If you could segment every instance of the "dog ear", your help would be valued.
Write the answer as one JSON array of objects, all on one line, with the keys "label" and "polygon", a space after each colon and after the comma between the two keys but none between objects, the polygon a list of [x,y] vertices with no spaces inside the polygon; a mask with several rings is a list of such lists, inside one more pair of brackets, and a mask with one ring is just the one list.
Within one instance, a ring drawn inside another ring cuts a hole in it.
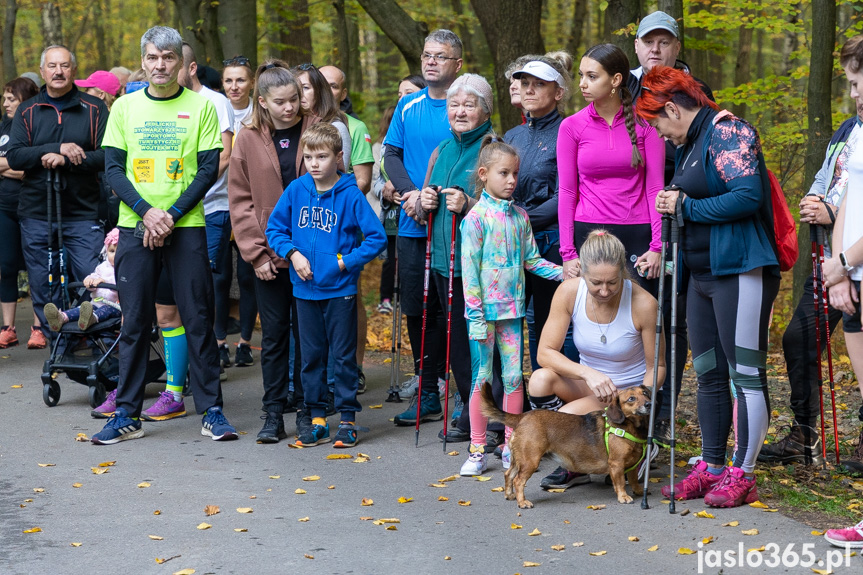
[{"label": "dog ear", "polygon": [[618,395],[607,409],[606,413],[608,420],[615,424],[621,424],[625,422],[625,416],[620,406],[620,396]]}]

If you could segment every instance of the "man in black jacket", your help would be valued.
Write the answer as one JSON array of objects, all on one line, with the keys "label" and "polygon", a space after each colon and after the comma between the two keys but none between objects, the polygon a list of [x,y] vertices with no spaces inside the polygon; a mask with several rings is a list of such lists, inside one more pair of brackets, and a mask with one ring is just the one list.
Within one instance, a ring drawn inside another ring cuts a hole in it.
[{"label": "man in black jacket", "polygon": [[[58,279],[49,289],[49,274],[59,279],[57,256],[53,257],[52,270],[48,267],[49,252],[58,228],[56,220],[62,214],[64,247],[73,277],[81,281],[96,268],[104,237],[103,229],[98,220],[100,189],[97,173],[104,170],[104,154],[101,144],[109,112],[102,100],[79,91],[74,84],[77,68],[75,56],[64,46],[50,46],[41,53],[40,71],[45,83],[38,95],[20,105],[14,117],[7,157],[11,169],[24,171],[18,211],[20,219],[25,261],[29,276],[34,310],[41,320],[43,332],[50,336],[43,311],[44,305],[50,302],[61,305]],[[53,170],[62,181],[62,190],[48,196],[48,180]],[[48,202],[51,203],[52,221],[48,221]]]}]

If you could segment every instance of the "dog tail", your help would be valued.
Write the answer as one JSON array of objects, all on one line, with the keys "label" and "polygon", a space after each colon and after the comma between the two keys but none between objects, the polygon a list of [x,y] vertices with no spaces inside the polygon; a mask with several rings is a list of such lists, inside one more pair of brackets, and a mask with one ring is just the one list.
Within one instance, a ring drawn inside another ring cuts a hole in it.
[{"label": "dog tail", "polygon": [[503,423],[508,427],[513,428],[517,427],[523,415],[524,414],[515,414],[505,413],[496,406],[490,383],[486,383],[480,388],[481,398],[481,413],[491,421]]}]

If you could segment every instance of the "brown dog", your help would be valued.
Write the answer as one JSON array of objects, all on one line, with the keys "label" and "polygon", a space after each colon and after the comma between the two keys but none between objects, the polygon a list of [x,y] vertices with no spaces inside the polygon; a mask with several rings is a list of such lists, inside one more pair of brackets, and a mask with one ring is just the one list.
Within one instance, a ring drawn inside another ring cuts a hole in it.
[{"label": "brown dog", "polygon": [[[527,481],[537,469],[543,455],[550,454],[565,468],[574,472],[610,475],[619,503],[632,503],[633,499],[625,491],[624,471],[637,464],[642,455],[644,445],[610,433],[607,453],[605,443],[605,419],[601,410],[584,415],[576,415],[545,410],[534,410],[524,414],[506,414],[496,407],[489,383],[481,388],[482,412],[489,420],[500,422],[514,429],[509,444],[511,452],[511,466],[505,473],[505,493],[507,501],[516,498],[519,508],[532,508],[533,504],[524,498],[524,488]],[[611,425],[624,430],[636,438],[645,440],[648,434],[651,399],[651,389],[642,385],[621,390],[605,413]],[[626,475],[635,495],[643,495],[643,490],[637,479],[637,469],[631,469]]]}]

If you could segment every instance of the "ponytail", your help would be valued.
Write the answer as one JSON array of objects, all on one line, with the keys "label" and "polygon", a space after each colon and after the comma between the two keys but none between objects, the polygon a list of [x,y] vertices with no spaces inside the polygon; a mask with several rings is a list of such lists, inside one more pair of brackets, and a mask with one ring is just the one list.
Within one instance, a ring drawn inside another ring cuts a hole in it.
[{"label": "ponytail", "polygon": [[474,196],[477,200],[481,196],[484,185],[479,176],[479,168],[484,167],[487,169],[498,160],[500,156],[508,155],[519,160],[519,155],[516,149],[512,146],[504,142],[500,137],[493,133],[488,133],[483,139],[480,148],[474,182],[475,192]]},{"label": "ponytail", "polygon": [[624,113],[625,125],[632,144],[632,150],[631,167],[635,168],[641,164],[644,164],[644,160],[638,148],[637,141],[637,136],[635,128],[636,120],[632,104],[632,96],[628,88],[622,82],[619,90]]}]

